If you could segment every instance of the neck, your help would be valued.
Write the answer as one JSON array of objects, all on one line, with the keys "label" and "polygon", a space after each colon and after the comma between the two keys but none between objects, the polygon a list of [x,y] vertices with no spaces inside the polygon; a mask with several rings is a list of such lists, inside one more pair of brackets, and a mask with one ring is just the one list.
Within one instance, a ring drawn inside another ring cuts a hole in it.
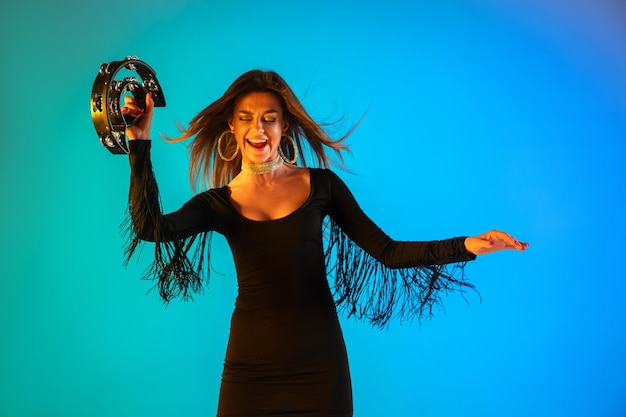
[{"label": "neck", "polygon": [[242,160],[241,171],[245,173],[256,174],[256,175],[265,174],[273,172],[277,169],[283,164],[283,160],[279,154],[274,160],[262,163],[248,163]]}]

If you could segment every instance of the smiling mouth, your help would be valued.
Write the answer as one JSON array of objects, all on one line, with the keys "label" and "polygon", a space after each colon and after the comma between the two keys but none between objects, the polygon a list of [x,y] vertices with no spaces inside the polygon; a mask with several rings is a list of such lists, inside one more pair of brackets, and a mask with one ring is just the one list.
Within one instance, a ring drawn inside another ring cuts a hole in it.
[{"label": "smiling mouth", "polygon": [[257,148],[262,148],[266,145],[268,141],[264,139],[247,139],[247,141],[252,147]]}]

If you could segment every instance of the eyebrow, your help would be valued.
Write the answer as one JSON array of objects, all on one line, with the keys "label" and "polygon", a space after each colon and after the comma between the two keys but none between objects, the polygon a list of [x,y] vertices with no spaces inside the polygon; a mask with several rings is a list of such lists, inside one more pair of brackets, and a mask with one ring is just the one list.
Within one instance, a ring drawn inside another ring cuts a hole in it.
[{"label": "eyebrow", "polygon": [[[243,114],[250,115],[254,114],[252,112],[245,110],[239,110],[238,113]],[[270,113],[279,113],[277,112],[279,111],[271,109],[273,110],[268,110],[263,113],[263,115]]]}]

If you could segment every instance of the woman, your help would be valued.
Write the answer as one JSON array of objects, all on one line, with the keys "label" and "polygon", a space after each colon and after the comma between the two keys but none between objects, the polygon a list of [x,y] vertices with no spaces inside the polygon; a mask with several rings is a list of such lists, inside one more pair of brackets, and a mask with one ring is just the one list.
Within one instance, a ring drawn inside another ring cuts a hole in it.
[{"label": "woman", "polygon": [[[198,114],[177,140],[191,139],[191,183],[203,183],[214,187],[195,196],[175,213],[161,216],[157,189],[149,157],[153,100],[147,95],[145,113],[128,97],[122,112],[140,119],[136,125],[128,128],[131,169],[130,210],[133,222],[129,257],[141,239],[155,242],[155,261],[149,274],[158,279],[159,292],[166,301],[201,289],[204,259],[210,254],[207,235],[213,231],[223,234],[231,246],[236,266],[239,291],[233,315],[219,398],[218,416],[258,416],[291,415],[352,416],[352,399],[348,360],[335,306],[382,327],[393,317],[408,318],[429,315],[440,291],[463,290],[472,285],[448,272],[444,264],[454,264],[451,271],[480,254],[506,249],[524,250],[527,245],[502,232],[494,231],[474,237],[465,237],[429,242],[395,242],[386,235],[362,212],[344,183],[328,169],[327,147],[341,158],[345,136],[335,141],[309,116],[284,80],[274,72],[253,70],[239,77],[222,97]],[[306,168],[305,143],[321,168]],[[332,292],[327,280],[327,273],[334,280]],[[299,155],[304,167],[295,166]]]}]

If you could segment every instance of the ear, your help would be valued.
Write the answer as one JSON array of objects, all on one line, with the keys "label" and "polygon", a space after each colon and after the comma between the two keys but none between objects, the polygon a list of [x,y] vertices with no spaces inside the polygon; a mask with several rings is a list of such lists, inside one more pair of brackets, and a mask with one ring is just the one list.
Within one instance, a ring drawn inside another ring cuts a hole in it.
[{"label": "ear", "polygon": [[289,127],[289,123],[286,121],[283,122],[283,127],[282,134],[285,134],[287,131]]},{"label": "ear", "polygon": [[229,118],[227,121],[228,125],[230,130],[233,131],[234,127],[233,123],[232,122],[232,118]]}]

